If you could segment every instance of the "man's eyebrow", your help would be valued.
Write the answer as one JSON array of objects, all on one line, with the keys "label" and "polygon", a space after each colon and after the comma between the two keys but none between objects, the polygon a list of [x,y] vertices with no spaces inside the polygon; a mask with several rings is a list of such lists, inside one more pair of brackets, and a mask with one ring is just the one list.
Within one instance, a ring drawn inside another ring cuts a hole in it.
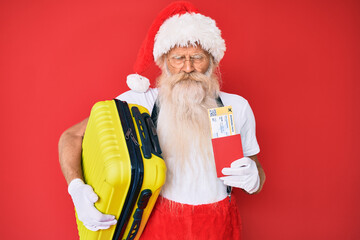
[{"label": "man's eyebrow", "polygon": [[183,54],[170,54],[170,57],[176,57],[174,56],[181,57],[186,56]]}]

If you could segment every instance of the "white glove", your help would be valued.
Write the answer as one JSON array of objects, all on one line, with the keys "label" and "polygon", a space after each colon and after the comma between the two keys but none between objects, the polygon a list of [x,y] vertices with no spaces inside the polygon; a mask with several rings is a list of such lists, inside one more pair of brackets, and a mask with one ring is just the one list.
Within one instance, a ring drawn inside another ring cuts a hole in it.
[{"label": "white glove", "polygon": [[112,225],[116,224],[118,222],[113,215],[109,215],[103,214],[95,208],[94,203],[98,201],[98,196],[93,190],[91,186],[84,183],[81,179],[78,178],[71,181],[68,187],[68,191],[72,198],[79,220],[83,223],[85,227],[92,231],[96,231],[100,229],[108,229]]},{"label": "white glove", "polygon": [[229,176],[219,178],[224,181],[224,184],[230,186],[244,189],[246,191],[251,194],[255,192],[259,189],[260,184],[260,180],[258,170],[255,161],[254,161],[248,157],[244,157],[231,163],[231,168],[223,168],[222,173]]}]

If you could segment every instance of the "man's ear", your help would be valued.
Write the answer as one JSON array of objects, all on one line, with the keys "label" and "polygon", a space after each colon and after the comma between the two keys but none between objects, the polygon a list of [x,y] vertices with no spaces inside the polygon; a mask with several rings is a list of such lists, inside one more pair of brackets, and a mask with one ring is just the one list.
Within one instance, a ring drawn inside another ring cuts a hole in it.
[{"label": "man's ear", "polygon": [[166,68],[165,64],[166,58],[166,54],[163,54],[162,56],[157,59],[156,64],[161,70],[164,70],[165,66]]}]

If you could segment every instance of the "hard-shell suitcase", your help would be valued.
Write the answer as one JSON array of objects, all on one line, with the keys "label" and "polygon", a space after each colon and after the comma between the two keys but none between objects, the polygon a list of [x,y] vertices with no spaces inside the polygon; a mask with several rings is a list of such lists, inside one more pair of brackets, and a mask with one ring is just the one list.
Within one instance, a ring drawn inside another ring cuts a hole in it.
[{"label": "hard-shell suitcase", "polygon": [[85,182],[93,187],[100,199],[94,204],[98,210],[106,214],[115,215],[118,220],[117,225],[105,230],[90,231],[77,219],[80,240],[98,240],[139,239],[162,187],[165,181],[166,169],[165,163],[161,157],[161,152],[154,125],[146,108],[116,100],[97,102],[92,108],[82,145],[82,165]]}]

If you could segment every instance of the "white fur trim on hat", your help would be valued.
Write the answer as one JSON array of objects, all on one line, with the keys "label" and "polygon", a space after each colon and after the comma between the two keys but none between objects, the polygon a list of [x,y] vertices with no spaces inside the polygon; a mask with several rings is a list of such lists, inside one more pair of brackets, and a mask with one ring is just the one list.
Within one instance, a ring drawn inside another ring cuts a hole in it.
[{"label": "white fur trim on hat", "polygon": [[221,36],[221,32],[214,20],[201,14],[191,13],[186,13],[181,15],[178,14],[171,17],[164,22],[161,26],[155,37],[155,41],[154,45],[153,54],[155,61],[164,54],[174,47],[177,46],[183,47],[199,43],[203,49],[209,52],[214,58],[217,63],[223,58],[226,48],[224,39]]},{"label": "white fur trim on hat", "polygon": [[138,74],[131,74],[127,76],[127,84],[130,89],[137,92],[142,93],[147,91],[150,85],[150,83],[149,79],[145,77]]}]

